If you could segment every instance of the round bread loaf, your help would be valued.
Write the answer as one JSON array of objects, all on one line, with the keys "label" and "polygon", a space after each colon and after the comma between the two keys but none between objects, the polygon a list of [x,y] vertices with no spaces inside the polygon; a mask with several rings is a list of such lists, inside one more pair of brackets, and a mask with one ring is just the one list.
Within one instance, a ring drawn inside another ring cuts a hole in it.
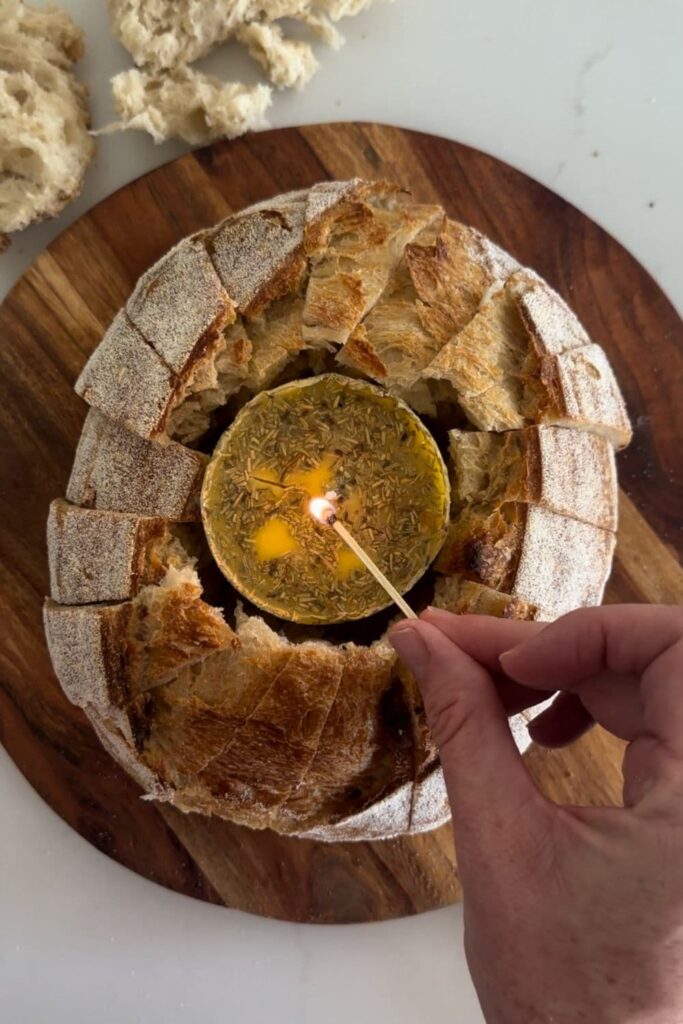
[{"label": "round bread loaf", "polygon": [[[457,612],[546,620],[580,606],[599,603],[611,566],[618,512],[614,449],[629,442],[630,427],[619,389],[604,353],[553,289],[474,229],[448,220],[440,207],[418,204],[395,184],[354,181],[325,183],[258,204],[177,245],[143,276],[79,376],[75,389],[90,405],[65,497],[54,503],[47,528],[52,593],[44,609],[52,662],[67,696],[86,711],[103,744],[153,799],[172,802],[182,810],[222,816],[243,825],[327,840],[382,838],[434,828],[449,817],[444,782],[415,682],[398,662],[385,636],[392,611],[340,626],[308,626],[258,614],[240,598],[215,567],[202,528],[199,499],[204,471],[217,436],[253,396],[285,382],[331,372],[371,380],[409,405],[438,437],[451,477],[451,522],[435,564],[410,598],[418,610],[431,603]],[[529,744],[523,715],[511,723],[520,749]]]}]

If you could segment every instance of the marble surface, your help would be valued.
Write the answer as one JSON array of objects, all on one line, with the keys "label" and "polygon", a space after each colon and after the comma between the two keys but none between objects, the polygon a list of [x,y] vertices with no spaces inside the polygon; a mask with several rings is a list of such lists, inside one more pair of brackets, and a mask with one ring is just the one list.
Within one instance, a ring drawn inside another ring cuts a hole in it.
[{"label": "marble surface", "polygon": [[[277,95],[270,119],[274,126],[346,119],[378,120],[443,134],[495,154],[549,185],[611,231],[655,276],[679,309],[683,309],[683,263],[678,252],[683,230],[681,105],[683,101],[683,64],[680,59],[683,15],[681,0],[479,0],[395,0],[345,24],[348,45],[338,53],[321,49],[322,70],[304,95]],[[315,928],[269,922],[209,906],[167,892],[121,868],[80,839],[44,805],[0,749],[3,825],[0,837],[0,987],[3,1018],[10,1024],[165,1024],[280,1021],[286,1024],[442,1020],[479,1024],[482,1019],[463,959],[461,909],[453,908],[409,920],[372,926]],[[0,259],[0,296],[48,242],[84,210],[131,179],[183,151],[176,143],[155,147],[146,135],[103,138],[82,195],[58,220],[27,230]],[[88,50],[81,72],[91,84],[96,128],[112,117],[106,78],[128,64],[127,54],[108,34],[103,0],[62,0],[86,29]],[[230,46],[203,63],[223,76],[257,78],[248,58]]]}]

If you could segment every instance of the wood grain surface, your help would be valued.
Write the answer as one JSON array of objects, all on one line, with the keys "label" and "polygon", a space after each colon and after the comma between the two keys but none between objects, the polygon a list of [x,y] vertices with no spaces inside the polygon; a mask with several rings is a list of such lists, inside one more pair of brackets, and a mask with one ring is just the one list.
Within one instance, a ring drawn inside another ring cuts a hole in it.
[{"label": "wood grain surface", "polygon": [[[387,177],[410,187],[420,201],[442,202],[450,215],[476,225],[524,263],[535,268],[562,293],[607,352],[624,391],[635,429],[634,442],[619,458],[622,499],[618,549],[607,601],[681,602],[683,578],[677,558],[681,544],[681,449],[683,410],[683,324],[659,287],[625,250],[586,216],[513,168],[466,147],[435,137],[377,125],[337,124],[263,133],[189,154],[139,179],[95,207],[54,241],[17,284],[0,309],[0,721],[1,739],[14,761],[45,801],[88,841],[129,868],[169,888],[215,903],[281,919],[317,922],[370,921],[417,913],[453,902],[460,897],[450,830],[387,842],[327,845],[252,831],[141,801],[138,788],[102,750],[83,714],[66,701],[52,673],[41,629],[41,603],[48,586],[44,534],[49,500],[63,494],[86,408],[71,390],[75,377],[141,273],[183,235],[204,227],[254,201],[322,180],[354,176]],[[527,764],[541,787],[558,801],[598,804],[620,801],[622,744],[598,730],[563,752],[531,751]]]}]

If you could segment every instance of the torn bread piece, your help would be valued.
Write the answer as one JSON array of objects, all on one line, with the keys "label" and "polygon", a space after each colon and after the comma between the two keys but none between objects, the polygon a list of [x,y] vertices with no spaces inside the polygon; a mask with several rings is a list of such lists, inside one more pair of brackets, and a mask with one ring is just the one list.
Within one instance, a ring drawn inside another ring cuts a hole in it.
[{"label": "torn bread piece", "polygon": [[71,605],[123,601],[135,596],[144,586],[161,581],[170,567],[179,568],[191,563],[191,558],[163,518],[79,507],[60,498],[51,503],[47,526],[47,540],[51,598],[60,604]]},{"label": "torn bread piece", "polygon": [[405,248],[403,259],[396,266],[380,299],[351,335],[338,356],[339,362],[371,377],[391,390],[395,388],[406,390],[414,387],[425,370],[453,334],[459,332],[475,315],[485,295],[500,282],[498,273],[507,271],[512,259],[502,260],[497,249],[472,228],[450,221],[440,234],[428,230]]},{"label": "torn bread piece", "polygon": [[173,677],[182,666],[200,661],[219,649],[237,645],[236,637],[219,611],[201,600],[202,589],[195,571],[190,564],[181,569],[169,568],[161,583],[144,587],[133,600],[124,603],[70,606],[60,605],[48,599],[44,608],[44,623],[51,659],[62,688],[72,703],[86,709],[92,707],[100,716],[115,716],[117,710],[125,709],[130,702]]},{"label": "torn bread piece", "polygon": [[499,433],[453,430],[449,432],[453,515],[465,505],[474,504],[496,507],[510,500],[534,504],[607,530],[616,531],[618,512],[618,487],[613,446],[607,438],[575,429],[550,426],[538,426]]},{"label": "torn bread piece", "polygon": [[83,33],[66,12],[53,4],[40,8],[19,0],[2,0],[0,7],[0,117],[2,121],[0,144],[0,234],[22,230],[33,222],[56,216],[81,190],[85,172],[95,153],[95,144],[89,132],[90,120],[87,89],[75,76],[72,65],[84,55]]},{"label": "torn bread piece", "polygon": [[147,65],[159,71],[192,62],[206,55],[216,46],[239,33],[244,26],[269,26],[281,19],[293,19],[310,27],[325,43],[336,48],[344,41],[334,24],[343,18],[356,15],[371,5],[374,0],[215,0],[210,4],[197,4],[196,0],[156,0],[152,3],[141,0],[107,0],[113,33],[131,54],[137,66]]},{"label": "torn bread piece", "polygon": [[319,68],[319,64],[309,43],[303,40],[286,38],[279,25],[260,22],[251,22],[242,25],[236,29],[235,36],[240,42],[246,45],[250,54],[265,70],[271,82],[279,89],[294,88],[299,91],[305,87]]},{"label": "torn bread piece", "polygon": [[157,144],[176,137],[191,145],[204,145],[222,138],[232,139],[247,132],[266,127],[265,113],[271,104],[271,89],[263,83],[251,86],[225,81],[180,64],[172,70],[159,74],[134,68],[119,73],[111,79],[114,106],[119,119],[100,130],[97,134],[109,134],[126,130],[146,131]]},{"label": "torn bread piece", "polygon": [[402,258],[406,245],[429,226],[441,227],[445,216],[441,207],[407,202],[396,187],[379,183],[357,200],[338,204],[320,220],[320,226],[314,237],[308,232],[306,249],[311,261],[304,313],[304,337],[309,345],[331,346],[345,344],[351,333],[380,297],[392,272]]},{"label": "torn bread piece", "polygon": [[436,570],[445,575],[461,574],[468,579],[538,606],[546,614],[554,618],[576,608],[599,604],[610,573],[616,538],[614,533],[540,507],[516,502],[507,502],[492,510],[468,505],[450,526],[446,541],[436,561]]},{"label": "torn bread piece", "polygon": [[85,419],[65,497],[71,502],[84,507],[165,517],[173,521],[190,522],[200,520],[199,496],[208,457],[174,442],[165,445],[142,439],[115,423],[96,409],[91,409]]},{"label": "torn bread piece", "polygon": [[483,430],[499,431],[523,427],[530,423],[563,424],[605,435],[617,448],[627,444],[632,433],[621,394],[603,350],[591,343],[576,317],[556,293],[527,270],[510,275],[504,288],[494,293],[464,329],[454,335],[424,370],[424,378],[448,384],[453,396],[473,424]]}]

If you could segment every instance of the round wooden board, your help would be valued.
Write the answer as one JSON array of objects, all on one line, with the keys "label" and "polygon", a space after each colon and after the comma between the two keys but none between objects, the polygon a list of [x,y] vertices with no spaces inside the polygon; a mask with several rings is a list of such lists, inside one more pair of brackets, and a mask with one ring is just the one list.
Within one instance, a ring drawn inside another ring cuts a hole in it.
[{"label": "round wooden board", "polygon": [[[86,408],[71,390],[75,377],[141,273],[180,238],[258,200],[328,178],[387,177],[410,187],[419,200],[443,203],[450,215],[475,225],[549,280],[567,299],[608,354],[626,396],[635,429],[634,443],[618,458],[623,490],[617,555],[607,601],[683,601],[683,577],[674,551],[680,535],[680,460],[683,372],[683,324],[660,289],[634,259],[590,219],[520,172],[472,149],[432,136],[376,125],[338,124],[268,132],[191,153],[139,179],[102,202],[57,238],[20,280],[0,309],[0,523],[0,613],[4,627],[0,644],[0,720],[2,741],[16,764],[43,798],[88,841],[131,869],[171,889],[215,903],[281,919],[309,922],[361,922],[414,914],[457,901],[459,893],[449,826],[427,835],[386,842],[329,845],[256,832],[140,800],[139,789],[104,752],[82,713],[67,702],[53,675],[43,636],[40,607],[48,586],[44,536],[48,501],[64,492]],[[622,745],[598,729],[564,752],[531,751],[527,764],[542,788],[557,801],[612,804],[620,799]]]}]

